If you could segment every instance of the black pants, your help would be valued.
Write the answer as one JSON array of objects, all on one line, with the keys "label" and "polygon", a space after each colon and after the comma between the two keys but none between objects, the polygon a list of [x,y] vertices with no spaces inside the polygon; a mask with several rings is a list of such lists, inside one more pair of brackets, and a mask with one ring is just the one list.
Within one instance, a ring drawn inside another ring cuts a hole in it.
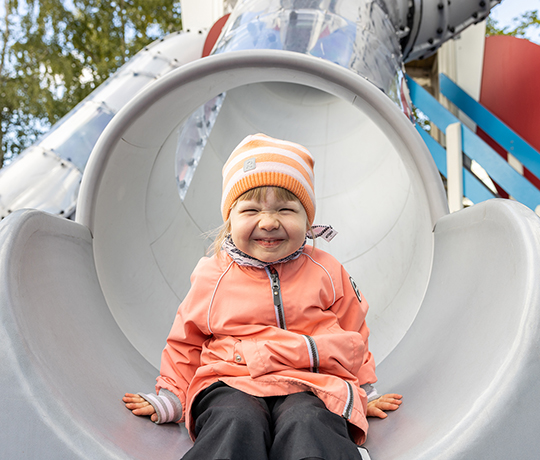
[{"label": "black pants", "polygon": [[349,434],[347,423],[343,418],[329,411],[316,396],[308,392],[298,393],[286,396],[260,398],[252,396],[218,382],[203,391],[196,400],[193,410],[196,440],[191,450],[181,460],[361,460],[358,449]]}]

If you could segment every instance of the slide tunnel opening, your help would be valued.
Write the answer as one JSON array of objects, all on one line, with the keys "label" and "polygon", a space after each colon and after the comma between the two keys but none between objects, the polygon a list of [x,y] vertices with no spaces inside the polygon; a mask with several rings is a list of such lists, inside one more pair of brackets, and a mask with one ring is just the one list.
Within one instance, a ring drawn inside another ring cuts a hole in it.
[{"label": "slide tunnel opening", "polygon": [[[224,84],[218,69],[207,69],[207,77],[214,70],[211,91],[207,80],[199,85],[181,84],[181,71],[169,77],[169,88],[158,94],[145,93],[147,103],[129,105],[120,117],[119,124],[106,131],[94,154],[107,156],[107,167],[100,169],[100,181],[88,181],[82,192],[91,195],[92,206],[83,209],[80,220],[92,229],[98,277],[111,312],[128,339],[157,368],[161,352],[178,306],[189,289],[189,275],[212,241],[202,235],[220,225],[221,169],[231,151],[246,135],[258,132],[304,144],[315,157],[316,223],[332,225],[340,234],[331,242],[317,241],[317,246],[331,253],[341,261],[360,287],[370,304],[369,325],[372,332],[370,346],[378,362],[382,361],[401,339],[412,322],[421,304],[431,271],[433,222],[445,212],[443,199],[427,191],[430,187],[438,194],[445,194],[434,169],[422,164],[425,147],[409,121],[378,89],[359,77],[353,77],[358,85],[355,97],[343,97],[329,73],[323,85],[291,69],[281,73],[270,65],[266,73],[258,68],[254,75]],[[187,189],[180,197],[176,168],[179,137],[193,111],[223,93],[219,113],[206,137]],[[338,66],[296,54],[294,62],[305,61],[342,74]],[[202,93],[187,99],[191,108],[181,107],[181,91],[198,92]],[[229,72],[246,74],[247,69],[227,67]],[[230,55],[208,58],[225,61]],[[278,52],[286,57],[294,53]]]}]

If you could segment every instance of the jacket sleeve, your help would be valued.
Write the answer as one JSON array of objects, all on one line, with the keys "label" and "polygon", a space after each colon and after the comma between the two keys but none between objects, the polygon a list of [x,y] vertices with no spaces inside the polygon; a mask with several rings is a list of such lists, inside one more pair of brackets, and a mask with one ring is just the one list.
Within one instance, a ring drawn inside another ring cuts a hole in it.
[{"label": "jacket sleeve", "polygon": [[272,339],[253,339],[242,342],[243,352],[250,375],[254,378],[273,372],[294,369],[331,374],[346,379],[353,380],[357,375],[363,363],[365,346],[361,334],[353,331],[346,331],[336,325],[331,330],[321,331],[311,336],[289,331],[278,331]]},{"label": "jacket sleeve", "polygon": [[331,309],[336,316],[339,326],[345,331],[349,331],[360,335],[363,346],[354,351],[360,354],[357,358],[359,361],[355,367],[355,374],[358,379],[359,385],[372,384],[377,381],[375,370],[375,363],[374,358],[369,349],[369,329],[365,320],[369,307],[368,303],[361,293],[352,277],[341,266],[341,282],[343,289],[343,296],[335,302]]},{"label": "jacket sleeve", "polygon": [[160,371],[160,375],[157,379],[156,390],[157,394],[162,389],[168,390],[178,397],[183,407],[185,408],[187,390],[200,364],[200,356],[203,344],[210,336],[206,326],[206,311],[210,301],[211,289],[208,289],[208,283],[204,276],[198,276],[198,265],[191,278],[191,288],[186,297],[179,307],[165,347],[162,353]]},{"label": "jacket sleeve", "polygon": [[182,420],[182,407],[179,399],[175,394],[163,388],[157,395],[151,394],[137,393],[139,395],[152,405],[158,417],[156,424],[162,424],[172,422],[177,422]]}]

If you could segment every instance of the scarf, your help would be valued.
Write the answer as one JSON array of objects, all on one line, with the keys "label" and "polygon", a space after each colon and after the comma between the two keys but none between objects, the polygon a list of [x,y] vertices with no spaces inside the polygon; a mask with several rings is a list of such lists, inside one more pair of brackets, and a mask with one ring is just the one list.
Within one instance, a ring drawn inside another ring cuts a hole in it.
[{"label": "scarf", "polygon": [[300,248],[286,257],[276,261],[270,262],[261,261],[249,255],[237,248],[230,235],[230,233],[224,241],[222,247],[227,253],[238,265],[259,268],[265,268],[269,266],[294,260],[298,258],[302,253],[306,244],[307,238],[314,239],[318,237],[322,237],[328,241],[329,241],[338,233],[330,226],[317,225],[312,227],[313,232],[306,235],[306,237]]}]

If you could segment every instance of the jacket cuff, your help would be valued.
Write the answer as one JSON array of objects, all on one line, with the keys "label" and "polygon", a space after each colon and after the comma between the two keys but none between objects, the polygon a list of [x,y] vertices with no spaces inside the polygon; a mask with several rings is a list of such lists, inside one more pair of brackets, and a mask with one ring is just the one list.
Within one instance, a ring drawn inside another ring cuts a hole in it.
[{"label": "jacket cuff", "polygon": [[164,389],[161,389],[158,395],[138,393],[139,395],[152,405],[158,417],[156,424],[162,424],[172,422],[178,422],[182,417],[182,406],[180,401],[176,395],[168,390]]},{"label": "jacket cuff", "polygon": [[368,403],[380,397],[376,389],[373,385],[368,383],[368,384],[361,385],[361,387],[366,393],[368,399]]}]

